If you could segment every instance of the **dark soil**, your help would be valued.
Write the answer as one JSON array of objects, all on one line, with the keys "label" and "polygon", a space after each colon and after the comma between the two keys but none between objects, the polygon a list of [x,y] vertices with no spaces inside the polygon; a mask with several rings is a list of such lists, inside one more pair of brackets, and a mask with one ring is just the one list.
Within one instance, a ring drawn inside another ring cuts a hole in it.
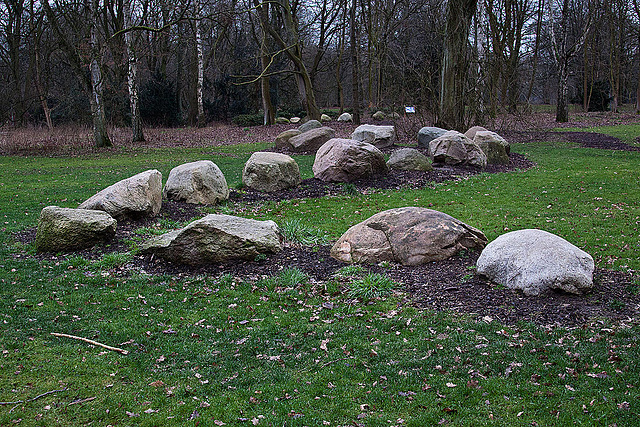
[{"label": "dark soil", "polygon": [[[539,297],[528,297],[490,282],[473,273],[479,252],[465,252],[446,260],[413,267],[397,265],[369,265],[364,267],[370,271],[386,274],[402,286],[406,302],[422,308],[466,314],[488,321],[492,319],[507,324],[528,322],[544,326],[578,327],[594,321],[624,321],[636,318],[640,307],[640,281],[630,273],[600,269],[596,269],[594,276],[594,288],[590,293],[580,296],[555,292]],[[279,253],[258,261],[238,261],[200,267],[176,265],[148,256],[136,255],[131,263],[117,269],[114,274],[127,275],[134,271],[144,271],[151,274],[165,274],[182,276],[199,275],[219,276],[228,274],[248,280],[274,275],[286,267],[294,267],[306,272],[314,283],[322,283],[332,279],[344,265],[329,256],[330,246],[302,247],[289,245]],[[306,179],[299,188],[270,195],[249,190],[232,191],[232,200],[246,202],[313,197],[321,197],[334,194],[349,194],[354,191],[364,192],[370,189],[418,188],[449,180],[461,179],[480,172],[471,168],[439,167],[430,172],[393,172],[386,176],[344,184],[328,184],[315,179]],[[637,151],[637,147],[629,146],[614,138],[594,133],[528,132],[514,132],[507,137],[514,142],[524,142],[544,139],[549,140],[549,136],[591,147],[603,149]],[[119,222],[117,236],[110,242],[79,254],[90,259],[98,259],[105,253],[129,251],[126,243],[139,227],[154,226],[157,218],[131,222]],[[165,201],[159,217],[179,221],[188,221],[204,215],[198,206],[182,203]],[[496,173],[529,168],[534,165],[521,155],[512,153],[510,166],[490,166],[484,173]],[[29,243],[35,240],[35,229],[16,235],[18,240]],[[59,258],[51,255],[36,255],[41,259],[54,259]]]}]

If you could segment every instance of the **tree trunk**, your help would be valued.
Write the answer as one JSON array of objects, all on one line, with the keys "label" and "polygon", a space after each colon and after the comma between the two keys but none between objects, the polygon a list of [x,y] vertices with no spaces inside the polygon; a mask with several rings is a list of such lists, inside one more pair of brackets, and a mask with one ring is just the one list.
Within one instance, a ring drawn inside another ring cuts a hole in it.
[{"label": "tree trunk", "polygon": [[194,6],[196,8],[195,37],[197,64],[196,93],[197,113],[196,121],[197,127],[204,127],[206,123],[204,111],[203,98],[204,70],[203,48],[202,31],[202,19],[200,10],[201,6],[200,2],[198,0]]},{"label": "tree trunk", "polygon": [[[128,68],[127,79],[131,114],[132,136],[132,142],[139,142],[145,141],[139,105],[137,74],[137,60],[132,31],[125,32],[125,42],[128,60]],[[133,0],[127,0],[124,6],[125,10],[125,27],[128,28],[132,27]]]},{"label": "tree trunk", "polygon": [[97,9],[98,7],[97,0],[91,0],[90,47],[90,62],[91,94],[90,101],[93,123],[93,131],[95,143],[97,147],[108,147],[112,146],[107,130],[103,98],[103,78],[100,63],[101,54],[97,31]]},{"label": "tree trunk", "polygon": [[568,58],[566,58],[558,64],[558,84],[557,97],[556,118],[556,122],[565,123],[569,121],[568,104]]},{"label": "tree trunk", "polygon": [[444,52],[441,71],[440,112],[438,126],[448,129],[464,130],[465,124],[465,101],[467,77],[469,65],[468,40],[470,25],[477,8],[477,0],[450,0],[447,7],[447,19],[445,31]]},{"label": "tree trunk", "polygon": [[[267,75],[261,75],[261,90],[264,118],[264,125],[271,125],[275,124],[275,113],[271,98],[269,76]],[[267,54],[266,35],[263,30],[263,34],[261,44],[261,67],[263,73],[267,73],[269,64],[269,55]]]},{"label": "tree trunk", "polygon": [[352,0],[350,12],[350,48],[352,71],[352,95],[353,111],[352,118],[355,125],[360,125],[361,121],[360,112],[360,107],[361,103],[359,87],[359,60],[357,47],[358,45],[357,33],[356,16],[357,0]]}]

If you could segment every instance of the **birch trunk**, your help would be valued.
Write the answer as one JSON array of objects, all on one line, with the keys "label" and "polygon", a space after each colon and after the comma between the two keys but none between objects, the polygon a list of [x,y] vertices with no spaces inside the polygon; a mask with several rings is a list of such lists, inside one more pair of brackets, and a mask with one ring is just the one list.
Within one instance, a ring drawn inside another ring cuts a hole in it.
[{"label": "birch trunk", "polygon": [[359,60],[357,46],[358,45],[357,38],[356,12],[357,4],[357,0],[352,0],[350,12],[350,48],[352,71],[352,98],[353,96],[352,104],[353,112],[352,117],[354,125],[360,125],[361,121],[360,112],[360,107],[361,103],[359,87]]},{"label": "birch trunk", "polygon": [[197,119],[196,117],[197,127],[205,127],[205,119],[203,101],[204,62],[203,55],[202,24],[202,20],[200,8],[201,8],[200,2],[196,2],[195,43],[196,41],[197,69],[196,94],[197,110]]},{"label": "birch trunk", "polygon": [[[271,99],[269,77],[268,75],[261,75],[261,91],[264,115],[264,125],[271,125],[275,124],[275,113]],[[266,74],[268,70],[269,62],[269,57],[267,53],[266,40],[266,35],[263,31],[261,46],[261,62],[262,72]]]},{"label": "birch trunk", "polygon": [[[132,134],[132,142],[138,142],[145,141],[140,111],[139,102],[137,76],[137,60],[132,31],[125,32],[125,42],[128,59],[128,89],[131,114]],[[134,0],[127,0],[124,6],[125,10],[125,27],[130,28],[133,23],[133,12]]]},{"label": "birch trunk", "polygon": [[93,123],[93,132],[95,143],[97,147],[108,147],[112,146],[107,130],[103,98],[103,78],[100,63],[101,54],[97,31],[97,0],[90,0],[91,7],[90,40],[90,64],[91,94],[90,101]]}]

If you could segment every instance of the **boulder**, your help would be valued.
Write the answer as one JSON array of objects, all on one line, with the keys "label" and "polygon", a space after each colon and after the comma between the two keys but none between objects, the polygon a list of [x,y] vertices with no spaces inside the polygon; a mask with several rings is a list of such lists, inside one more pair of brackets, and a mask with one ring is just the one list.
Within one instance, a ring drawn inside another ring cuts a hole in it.
[{"label": "boulder", "polygon": [[464,135],[468,138],[472,140],[474,140],[475,136],[478,131],[487,131],[487,129],[483,127],[479,126],[473,126],[464,133]]},{"label": "boulder", "polygon": [[510,144],[503,138],[495,132],[487,131],[477,131],[475,134],[474,141],[481,149],[487,157],[487,164],[509,164]]},{"label": "boulder", "polygon": [[432,140],[437,138],[441,136],[448,131],[438,127],[424,127],[419,130],[418,135],[418,148],[429,149],[429,144]]},{"label": "boulder", "polygon": [[315,128],[301,133],[301,134],[294,136],[289,139],[285,148],[293,152],[302,153],[314,153],[325,143],[335,136],[335,131],[328,127],[321,127],[319,128]]},{"label": "boulder", "polygon": [[332,120],[330,116],[326,114],[322,114],[320,120],[322,122],[328,122]]},{"label": "boulder", "polygon": [[412,148],[403,148],[393,152],[387,162],[388,169],[412,170],[423,171],[431,171],[433,168],[428,158],[417,150]]},{"label": "boulder", "polygon": [[470,140],[462,134],[456,131],[448,131],[441,136],[433,140],[429,144],[429,150],[431,157],[435,163],[442,163],[450,165],[468,165],[483,169],[487,163],[487,157],[477,144]]},{"label": "boulder", "polygon": [[384,113],[381,111],[376,111],[372,116],[373,119],[377,121],[381,121],[385,119],[386,117],[385,113]]},{"label": "boulder", "polygon": [[486,246],[477,261],[477,272],[494,282],[512,289],[519,289],[526,295],[539,295],[553,289],[579,294],[592,288],[593,282],[594,261],[591,256],[559,236],[542,230],[532,229],[525,229],[504,234]]},{"label": "boulder", "polygon": [[81,209],[92,209],[105,211],[115,218],[119,220],[123,218],[137,218],[157,215],[161,208],[162,202],[162,176],[160,172],[156,170],[149,170],[118,182],[106,188],[85,201],[78,207]]},{"label": "boulder", "polygon": [[391,146],[395,142],[396,136],[394,126],[382,126],[365,124],[357,127],[351,135],[351,139],[357,140],[371,144],[379,148],[385,148]]},{"label": "boulder", "polygon": [[415,207],[404,207],[381,212],[347,230],[334,245],[331,250],[331,256],[337,260],[349,263],[376,263],[384,261],[392,261],[407,265],[418,265],[449,258],[461,250],[472,249],[482,249],[488,241],[482,232],[444,213],[425,208]]},{"label": "boulder", "polygon": [[143,244],[142,252],[146,254],[153,254],[171,262],[192,265],[202,265],[239,259],[252,260],[258,255],[279,252],[281,248],[280,239],[280,232],[275,222],[271,221],[260,221],[225,215],[210,214],[205,217],[191,223],[185,227],[151,239]]},{"label": "boulder", "polygon": [[278,117],[275,119],[275,123],[278,124],[289,124],[290,122],[290,120],[288,118],[284,117]]},{"label": "boulder", "polygon": [[275,141],[275,145],[277,149],[289,148],[288,142],[290,138],[302,134],[298,129],[291,129],[282,132],[276,137]]},{"label": "boulder", "polygon": [[242,175],[242,181],[247,187],[264,192],[273,192],[297,186],[301,181],[301,177],[298,165],[293,158],[287,155],[270,152],[255,152],[245,164]]},{"label": "boulder", "polygon": [[345,112],[340,115],[337,120],[339,122],[352,122],[353,120],[352,115],[349,113]]},{"label": "boulder", "polygon": [[171,170],[164,188],[163,194],[166,199],[170,200],[183,201],[187,203],[198,204],[215,204],[229,198],[229,189],[225,178],[223,174],[216,164],[208,160],[203,160],[179,165]]},{"label": "boulder", "polygon": [[41,252],[57,252],[78,250],[92,247],[96,244],[111,239],[115,234],[117,221],[106,212],[99,210],[75,209],[48,206],[42,210],[38,224],[35,243],[36,251]]},{"label": "boulder", "polygon": [[399,113],[395,112],[394,112],[390,114],[389,118],[394,119],[392,120],[397,120],[401,118],[401,115]]},{"label": "boulder", "polygon": [[290,123],[292,124],[296,124],[300,122],[301,120],[301,118],[299,117],[294,117],[296,116],[292,117],[291,116]]},{"label": "boulder", "polygon": [[314,177],[326,182],[348,182],[377,175],[387,174],[387,168],[383,153],[373,145],[364,142],[348,139],[334,138],[326,142],[318,151],[313,166]]},{"label": "boulder", "polygon": [[305,123],[301,124],[298,128],[298,130],[302,133],[309,131],[313,129],[320,128],[322,127],[322,123],[320,121],[316,120],[310,120]]}]

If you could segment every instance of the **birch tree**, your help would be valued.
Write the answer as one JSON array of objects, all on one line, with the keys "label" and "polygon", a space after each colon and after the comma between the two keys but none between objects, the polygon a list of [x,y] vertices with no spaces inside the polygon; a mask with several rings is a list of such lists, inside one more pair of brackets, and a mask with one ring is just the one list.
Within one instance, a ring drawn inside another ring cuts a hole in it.
[{"label": "birch tree", "polygon": [[[140,110],[138,90],[138,65],[134,35],[133,31],[127,31],[125,34],[125,40],[127,55],[128,69],[127,78],[131,116],[132,134],[132,142],[140,142],[145,140]],[[125,16],[125,28],[131,28],[134,24],[133,17],[135,10],[135,0],[125,0],[124,8]]]}]

